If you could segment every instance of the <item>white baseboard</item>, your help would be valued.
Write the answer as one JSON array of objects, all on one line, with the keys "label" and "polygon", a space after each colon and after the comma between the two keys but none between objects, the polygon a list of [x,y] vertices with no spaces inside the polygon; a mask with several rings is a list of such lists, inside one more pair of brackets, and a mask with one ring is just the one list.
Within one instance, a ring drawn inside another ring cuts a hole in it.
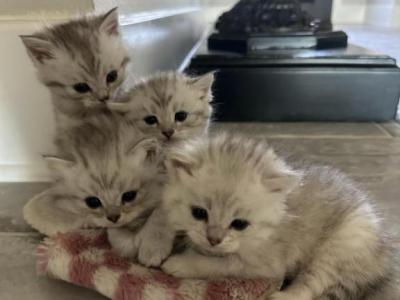
[{"label": "white baseboard", "polygon": [[27,164],[23,165],[0,165],[0,182],[46,182],[50,181],[50,176],[49,178],[48,172],[45,166],[40,164]]}]

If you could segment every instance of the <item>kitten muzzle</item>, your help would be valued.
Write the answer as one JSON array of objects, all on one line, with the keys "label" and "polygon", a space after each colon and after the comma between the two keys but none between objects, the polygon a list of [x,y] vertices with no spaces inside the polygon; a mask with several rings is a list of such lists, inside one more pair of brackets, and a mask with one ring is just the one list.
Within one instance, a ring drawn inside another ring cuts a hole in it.
[{"label": "kitten muzzle", "polygon": [[117,223],[121,216],[118,214],[114,214],[116,215],[109,215],[108,214],[107,219],[113,223]]}]

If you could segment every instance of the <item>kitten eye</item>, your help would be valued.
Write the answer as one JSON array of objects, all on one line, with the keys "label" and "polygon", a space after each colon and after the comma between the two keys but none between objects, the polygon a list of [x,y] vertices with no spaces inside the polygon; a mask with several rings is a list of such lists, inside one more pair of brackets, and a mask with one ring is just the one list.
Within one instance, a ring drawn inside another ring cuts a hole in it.
[{"label": "kitten eye", "polygon": [[158,120],[156,116],[148,116],[144,118],[144,121],[149,125],[153,125],[158,123]]},{"label": "kitten eye", "polygon": [[106,79],[107,83],[112,83],[116,81],[118,77],[118,74],[116,70],[112,70],[112,71],[108,73]]},{"label": "kitten eye", "polygon": [[183,111],[180,111],[176,113],[175,116],[175,121],[180,122],[182,122],[186,120],[187,116],[187,112]]},{"label": "kitten eye", "polygon": [[91,89],[88,84],[84,83],[78,83],[73,86],[73,88],[74,88],[76,92],[83,94],[88,92],[92,90]]},{"label": "kitten eye", "polygon": [[85,201],[88,207],[94,209],[98,208],[102,206],[102,204],[99,198],[97,197],[92,196],[85,198]]},{"label": "kitten eye", "polygon": [[121,199],[123,203],[128,203],[133,201],[134,200],[135,200],[137,193],[138,192],[133,190],[131,191],[130,191],[123,193]]},{"label": "kitten eye", "polygon": [[249,226],[249,222],[245,220],[239,219],[234,219],[230,225],[230,228],[232,228],[238,231],[240,231],[244,230]]},{"label": "kitten eye", "polygon": [[195,207],[195,206],[191,208],[191,212],[193,217],[197,220],[202,221],[207,221],[208,219],[208,215],[207,210],[204,209],[200,207]]}]

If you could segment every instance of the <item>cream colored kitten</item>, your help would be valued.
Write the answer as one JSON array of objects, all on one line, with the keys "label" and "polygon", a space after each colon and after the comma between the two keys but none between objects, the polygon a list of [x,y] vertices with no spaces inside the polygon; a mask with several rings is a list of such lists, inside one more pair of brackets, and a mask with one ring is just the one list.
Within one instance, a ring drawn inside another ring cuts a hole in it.
[{"label": "cream colored kitten", "polygon": [[214,77],[213,73],[209,73],[199,77],[193,78],[187,76],[176,72],[165,72],[156,74],[142,81],[132,88],[126,98],[124,102],[109,102],[108,107],[112,110],[124,113],[127,119],[136,123],[137,125],[145,135],[153,136],[164,142],[169,143],[182,140],[204,134],[207,130],[212,112],[212,108],[210,104],[212,100],[211,88],[213,83]]},{"label": "cream colored kitten", "polygon": [[114,97],[118,89],[124,81],[126,76],[125,71],[129,58],[121,37],[119,30],[117,9],[115,8],[100,16],[85,16],[46,28],[29,36],[20,36],[37,70],[38,77],[42,83],[48,87],[51,93],[55,111],[57,128],[64,129],[79,123],[92,115],[98,115],[107,110],[105,103]]},{"label": "cream colored kitten", "polygon": [[285,290],[276,293],[269,298],[274,300],[351,299],[381,299],[392,300],[399,299],[397,275],[393,273],[394,262],[388,238],[382,228],[381,221],[376,215],[367,195],[360,190],[343,174],[327,167],[313,167],[302,170],[293,170],[281,160],[265,142],[231,135],[219,135],[213,138],[190,141],[173,151],[167,163],[169,178],[164,190],[163,207],[173,228],[186,234],[192,246],[181,254],[171,256],[161,267],[165,272],[178,277],[204,278],[221,277],[262,277],[282,279],[286,277],[294,279]]},{"label": "cream colored kitten", "polygon": [[45,157],[48,163],[54,179],[50,188],[29,201],[24,208],[24,217],[27,222],[42,233],[49,235],[74,229],[88,227],[118,227],[127,226],[137,228],[143,225],[161,199],[159,194],[163,178],[163,171],[160,167],[160,148],[156,139],[152,138],[144,138],[134,126],[110,117],[98,117],[93,121],[65,132],[60,145],[63,150],[62,157]]},{"label": "cream colored kitten", "polygon": [[[167,72],[154,75],[144,80],[133,88],[126,97],[125,102],[108,102],[109,109],[125,114],[125,119],[136,124],[145,135],[157,138],[169,147],[176,142],[192,137],[204,135],[207,131],[212,111],[210,103],[212,99],[211,88],[214,77],[212,73],[193,78],[174,72]],[[165,215],[157,208],[139,234],[128,229],[109,229],[109,237],[115,250],[122,256],[137,258],[143,265],[158,267],[171,252],[173,239],[175,232],[166,225]]]}]

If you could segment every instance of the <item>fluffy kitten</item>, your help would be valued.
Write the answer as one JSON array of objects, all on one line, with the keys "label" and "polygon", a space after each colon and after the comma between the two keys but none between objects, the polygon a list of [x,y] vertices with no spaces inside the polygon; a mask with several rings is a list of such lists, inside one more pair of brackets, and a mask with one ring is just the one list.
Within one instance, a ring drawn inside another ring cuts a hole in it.
[{"label": "fluffy kitten", "polygon": [[125,79],[125,69],[129,59],[119,32],[118,15],[117,9],[115,8],[100,16],[87,16],[47,28],[30,36],[21,36],[23,42],[31,59],[36,67],[39,79],[50,89],[55,110],[57,126],[62,128],[78,122],[89,114],[97,114],[106,108],[105,103],[112,98]]},{"label": "fluffy kitten", "polygon": [[394,276],[391,272],[394,263],[387,238],[367,196],[361,191],[344,175],[327,167],[312,167],[298,172],[290,168],[263,141],[228,135],[221,135],[207,140],[201,139],[190,142],[172,152],[167,163],[169,177],[163,197],[163,207],[173,228],[177,231],[185,232],[192,246],[182,254],[172,256],[161,266],[165,272],[180,277],[195,277],[204,278],[224,276],[243,277],[294,278],[285,290],[275,293],[270,299],[294,299],[301,300],[324,299],[400,299],[400,294],[394,295]]},{"label": "fluffy kitten", "polygon": [[164,142],[173,142],[204,134],[207,130],[212,111],[210,103],[212,99],[211,88],[214,78],[213,73],[209,73],[196,78],[192,78],[180,73],[172,72],[160,73],[142,81],[132,88],[125,102],[109,102],[108,107],[112,110],[125,113],[128,120],[135,122],[144,134],[155,137]]},{"label": "fluffy kitten", "polygon": [[84,227],[119,227],[127,225],[137,227],[141,226],[159,202],[159,192],[162,182],[162,170],[159,163],[160,152],[157,140],[153,138],[143,138],[135,127],[109,118],[97,121],[102,125],[88,123],[69,132],[63,141],[68,141],[69,146],[65,145],[63,157],[45,157],[56,180],[49,189],[29,201],[24,208],[24,216],[26,221],[39,231],[48,235]]}]

